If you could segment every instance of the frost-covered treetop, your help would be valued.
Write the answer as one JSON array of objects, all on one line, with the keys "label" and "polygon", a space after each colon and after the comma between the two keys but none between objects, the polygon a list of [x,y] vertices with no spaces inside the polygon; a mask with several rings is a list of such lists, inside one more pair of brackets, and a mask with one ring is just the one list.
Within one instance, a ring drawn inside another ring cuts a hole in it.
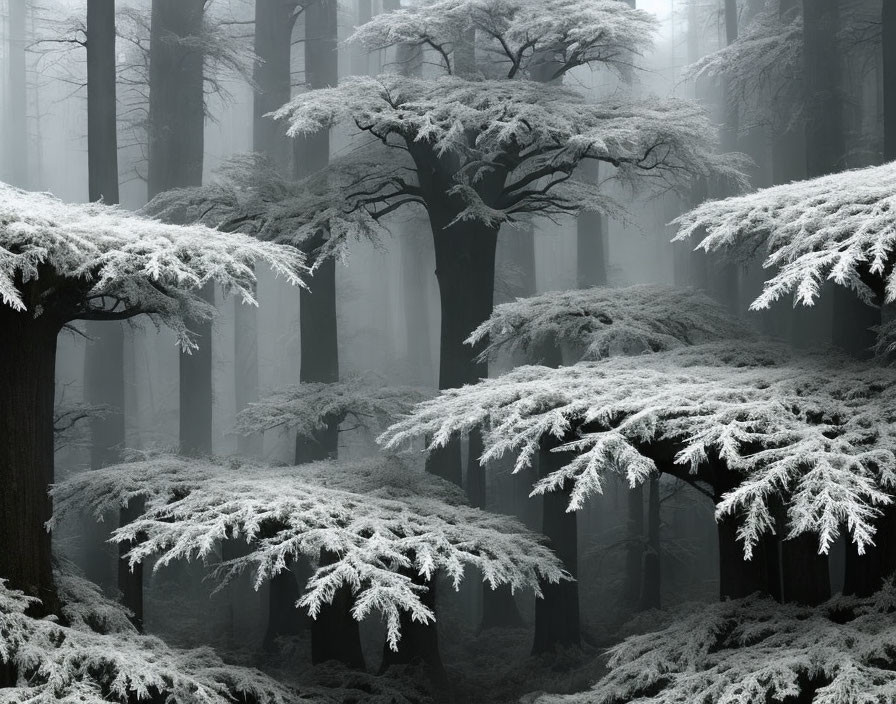
[{"label": "frost-covered treetop", "polygon": [[774,121],[785,130],[803,117],[803,90],[801,84],[803,53],[803,27],[800,3],[790,12],[782,15],[779,0],[768,0],[763,8],[738,30],[738,36],[734,41],[703,57],[685,70],[686,77],[693,80],[705,77],[724,79],[729,100],[735,101],[743,114],[750,118],[747,123]]},{"label": "frost-covered treetop", "polygon": [[3,304],[38,316],[48,314],[63,322],[79,319],[121,319],[146,313],[173,327],[183,345],[193,345],[182,320],[185,315],[208,316],[210,312],[193,293],[210,280],[253,305],[254,263],[265,263],[296,286],[305,272],[302,255],[292,248],[259,241],[241,234],[215,231],[199,226],[184,227],[164,224],[115,207],[98,204],[67,204],[48,194],[28,192],[0,183],[0,296]]},{"label": "frost-covered treetop", "polygon": [[246,699],[264,704],[285,704],[296,701],[325,702],[326,698],[306,698],[256,670],[224,663],[211,649],[181,650],[170,647],[156,637],[136,633],[121,608],[103,596],[98,588],[82,579],[67,575],[58,581],[63,616],[70,622],[64,625],[54,619],[33,618],[27,612],[38,600],[8,587],[0,578],[0,663],[13,665],[19,676],[15,687],[3,689],[0,700],[10,703],[50,704],[61,701],[86,704],[129,703],[157,696],[172,704],[228,704],[237,699]]},{"label": "frost-covered treetop", "polygon": [[887,303],[896,300],[896,277],[893,265],[893,253],[896,241],[896,163],[855,170],[760,190],[747,195],[705,203],[675,220],[679,230],[675,240],[684,240],[697,233],[705,235],[697,246],[707,251],[723,251],[740,260],[752,257],[758,250],[766,253],[764,266],[777,271],[766,283],[763,292],[751,305],[752,310],[766,308],[777,299],[792,294],[796,302],[811,306],[820,293],[822,283],[828,279],[853,290],[865,302],[872,303],[880,295]]},{"label": "frost-covered treetop", "polygon": [[[398,647],[400,612],[406,609],[416,621],[430,622],[435,616],[420,600],[421,587],[400,571],[412,569],[428,580],[441,569],[459,586],[466,567],[477,567],[490,585],[509,584],[512,589],[530,588],[539,593],[539,580],[556,581],[566,576],[559,561],[537,536],[512,518],[442,501],[428,492],[437,478],[416,479],[428,493],[419,496],[395,487],[397,477],[383,477],[394,487],[372,490],[378,473],[372,461],[335,463],[320,463],[306,470],[162,456],[82,474],[52,490],[57,515],[87,508],[97,514],[125,504],[137,492],[146,499],[144,514],[113,532],[113,540],[134,545],[128,555],[132,564],[157,555],[156,569],[178,559],[210,558],[222,539],[243,539],[252,547],[248,554],[218,566],[218,575],[224,582],[244,569],[253,572],[256,588],[300,555],[317,560],[323,549],[338,556],[336,562],[319,566],[298,604],[315,616],[342,585],[350,586],[355,596],[354,615],[359,621],[375,609],[385,615],[390,645]],[[454,493],[447,489],[442,494],[453,501]],[[362,470],[353,478],[353,464]]]},{"label": "frost-covered treetop", "polygon": [[550,66],[551,78],[558,78],[578,66],[600,64],[616,68],[630,65],[634,54],[640,54],[652,45],[657,22],[651,14],[611,0],[441,0],[378,15],[357,29],[349,40],[358,42],[373,50],[399,45],[417,46],[433,50],[443,71],[453,74],[457,68],[453,52],[464,43],[464,38],[473,30],[490,60],[504,66],[507,78],[521,77],[546,65]]},{"label": "frost-covered treetop", "polygon": [[369,211],[378,218],[408,203],[438,205],[426,200],[437,197],[418,176],[429,172],[447,155],[456,160],[445,187],[451,196],[459,196],[466,205],[456,220],[476,219],[495,226],[528,212],[553,214],[594,210],[604,212],[618,207],[601,192],[600,186],[572,179],[576,166],[587,158],[615,165],[614,179],[669,185],[699,175],[713,175],[744,184],[740,157],[715,154],[710,123],[699,105],[676,99],[619,99],[593,103],[577,91],[532,81],[468,80],[452,76],[431,80],[386,74],[378,77],[352,77],[334,87],[300,94],[273,115],[288,122],[291,136],[316,132],[344,122],[388,145],[398,156],[389,157],[389,169],[364,178],[353,188],[343,189],[343,212]]},{"label": "frost-covered treetop", "polygon": [[815,608],[781,603],[760,596],[711,604],[695,609],[693,603],[679,609],[672,621],[656,631],[632,636],[609,650],[608,673],[586,691],[570,695],[544,695],[531,700],[535,704],[667,704],[693,702],[736,704],[800,701],[814,704],[879,703],[896,701],[896,659],[896,628],[892,619],[896,603],[896,590],[890,581],[880,591],[868,598],[837,597]]},{"label": "frost-covered treetop", "polygon": [[[790,535],[817,533],[821,552],[826,552],[845,523],[860,551],[873,542],[874,522],[896,483],[896,372],[828,357],[774,361],[776,348],[746,356],[739,348],[749,343],[729,343],[738,366],[728,366],[715,357],[720,345],[697,346],[636,357],[618,357],[553,369],[539,366],[518,367],[503,376],[443,392],[388,429],[378,440],[393,450],[413,439],[429,438],[429,449],[444,445],[452,435],[482,427],[484,439],[483,463],[516,452],[515,472],[528,465],[546,437],[570,451],[566,465],[536,483],[533,494],[570,487],[570,510],[579,509],[590,495],[601,492],[605,473],[618,472],[634,486],[658,470],[703,478],[710,458],[719,457],[728,470],[742,476],[740,486],[720,498],[716,515],[735,514],[742,520],[739,535],[748,558],[762,533],[773,530],[772,499],[780,496],[786,505]],[[675,464],[670,463],[663,445],[672,444]]]},{"label": "frost-covered treetop", "polygon": [[430,395],[421,389],[410,387],[393,387],[372,376],[352,375],[331,383],[308,382],[290,386],[257,402],[251,403],[237,415],[235,429],[238,433],[250,435],[276,429],[293,432],[303,437],[310,438],[330,424],[349,422],[352,428],[382,429],[399,416],[408,412],[413,405]]},{"label": "frost-covered treetop", "polygon": [[714,340],[751,337],[748,330],[737,323],[725,309],[711,298],[695,290],[653,284],[616,288],[605,287],[544,293],[495,306],[492,316],[472,333],[466,342],[472,345],[488,343],[480,358],[491,358],[501,350],[531,352],[545,343],[561,343],[572,345],[582,359],[594,360],[617,354],[637,354],[660,351]]}]

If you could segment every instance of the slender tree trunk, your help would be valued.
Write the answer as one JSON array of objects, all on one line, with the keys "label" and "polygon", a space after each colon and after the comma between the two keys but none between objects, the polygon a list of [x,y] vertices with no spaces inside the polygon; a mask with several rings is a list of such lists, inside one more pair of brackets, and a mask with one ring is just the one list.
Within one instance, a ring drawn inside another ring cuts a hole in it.
[{"label": "slender tree trunk", "polygon": [[891,2],[884,1],[882,5],[881,26],[883,89],[884,121],[884,161],[891,161],[896,159],[896,6]]},{"label": "slender tree trunk", "polygon": [[[88,145],[88,179],[89,199],[92,203],[101,199],[108,204],[117,204],[119,199],[117,144],[115,49],[115,0],[88,0],[86,24],[87,43]],[[85,399],[88,403],[107,406],[109,410],[107,417],[91,419],[91,468],[95,469],[117,462],[125,442],[124,389],[124,326],[117,322],[87,322],[86,331],[89,342],[86,349],[84,375]],[[96,523],[89,531],[91,550],[99,559],[90,559],[85,566],[86,576],[96,583],[106,583],[112,576],[106,571],[106,557],[111,571],[113,553],[104,542],[109,530]]]},{"label": "slender tree trunk", "polygon": [[[563,581],[555,584],[545,582],[541,584],[543,599],[536,599],[535,620],[535,630],[532,654],[553,652],[558,647],[580,646],[581,642],[578,581]],[[577,517],[575,512],[567,512],[570,486],[566,485],[565,489],[546,493],[544,497],[543,533],[549,539],[551,548],[561,560],[565,569],[574,578],[578,577]],[[554,437],[543,438],[538,458],[540,478],[544,478],[562,466],[568,458],[566,453],[551,452],[560,444]]]},{"label": "slender tree trunk", "polygon": [[3,166],[4,179],[15,186],[26,187],[29,181],[28,164],[27,94],[26,83],[26,48],[25,22],[28,0],[12,0],[8,5],[8,29],[9,35],[7,77],[7,97],[8,101],[4,107],[6,116],[5,137],[5,152],[6,162]]},{"label": "slender tree trunk", "polygon": [[651,477],[648,485],[647,548],[644,553],[639,610],[661,609],[661,555],[660,532],[660,484],[659,477]]},{"label": "slender tree trunk", "polygon": [[644,537],[644,488],[643,483],[626,491],[627,502],[625,576],[623,587],[623,599],[633,605],[637,605],[643,580]]},{"label": "slender tree trunk", "polygon": [[[608,282],[608,260],[607,221],[606,216],[596,212],[585,212],[578,215],[577,220],[577,288],[589,288],[593,286],[605,286]],[[595,182],[599,181],[599,172],[597,162],[593,165],[589,164],[585,174],[589,181]]]}]

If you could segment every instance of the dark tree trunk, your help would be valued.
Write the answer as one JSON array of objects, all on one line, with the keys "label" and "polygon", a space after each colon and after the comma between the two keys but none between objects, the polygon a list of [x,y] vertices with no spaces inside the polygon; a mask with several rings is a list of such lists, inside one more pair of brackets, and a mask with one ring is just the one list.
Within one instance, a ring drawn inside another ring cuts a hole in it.
[{"label": "dark tree trunk", "polygon": [[[479,351],[463,343],[469,334],[491,314],[494,294],[494,270],[497,230],[479,223],[460,223],[448,226],[456,213],[439,209],[439,204],[430,204],[430,216],[434,239],[437,278],[439,285],[441,310],[439,389],[457,388],[467,383],[473,383],[488,375],[488,364],[474,360]],[[457,484],[462,485],[459,439],[454,439],[444,449],[431,453],[427,463],[427,470]]]},{"label": "dark tree trunk", "polygon": [[[317,664],[334,659],[352,669],[365,670],[365,663],[360,640],[359,623],[352,615],[351,611],[354,601],[350,586],[343,586],[337,591],[331,604],[323,608],[311,626],[312,663]],[[334,563],[337,559],[336,555],[325,550],[321,554],[320,562],[322,566]]]},{"label": "dark tree trunk", "polygon": [[831,595],[828,559],[827,555],[819,555],[817,535],[802,535],[797,538],[781,541],[782,587],[782,601],[815,606],[829,599]]},{"label": "dark tree trunk", "polygon": [[643,483],[626,491],[627,503],[625,575],[623,585],[623,600],[636,605],[638,601],[643,580],[644,534],[644,490]]},{"label": "dark tree trunk", "polygon": [[[535,630],[532,654],[553,652],[558,647],[575,647],[581,645],[578,581],[563,581],[555,584],[545,582],[541,584],[543,599],[536,599],[535,618]],[[567,512],[570,486],[543,495],[543,533],[550,541],[549,545],[562,562],[565,569],[574,579],[578,578],[577,512]],[[560,444],[554,437],[543,438],[538,458],[540,478],[544,477],[561,468],[568,459],[568,454],[550,451]]]},{"label": "dark tree trunk", "polygon": [[[432,255],[425,250],[432,245],[420,235],[407,232],[399,241],[402,263],[402,291],[406,336],[406,359],[411,372],[412,383],[427,387],[432,387],[434,367],[433,352],[430,337],[430,318],[427,292],[429,269],[427,259]],[[417,220],[410,222],[410,227],[414,227]]]},{"label": "dark tree trunk", "polygon": [[34,611],[43,614],[57,612],[57,604],[51,565],[51,538],[45,526],[51,515],[51,503],[47,490],[54,479],[54,391],[56,340],[62,325],[46,314],[35,318],[31,311],[17,312],[6,305],[0,305],[0,366],[0,423],[4,438],[0,445],[0,540],[0,578],[6,579],[9,586],[41,599],[44,603]]},{"label": "dark tree trunk", "polygon": [[[52,573],[51,537],[45,526],[53,511],[47,489],[54,479],[54,383],[57,333],[62,327],[45,315],[34,319],[32,312],[18,312],[0,303],[0,368],[0,424],[5,438],[0,444],[0,540],[0,578],[5,579],[9,587],[39,598],[42,602],[28,610],[37,617],[60,613]],[[14,664],[0,665],[0,687],[12,687],[16,684],[17,674]]]},{"label": "dark tree trunk", "polygon": [[[774,578],[769,571],[771,566],[766,541],[755,547],[752,560],[744,560],[743,544],[737,540],[738,519],[730,515],[717,522],[719,558],[719,586],[721,599],[737,599],[745,597],[755,592],[770,594],[776,589],[773,584]],[[739,484],[740,476],[729,470],[719,458],[711,456],[707,469],[708,478],[714,492],[714,503],[718,504],[725,493],[734,489]]]},{"label": "dark tree trunk", "polygon": [[[203,54],[190,39],[201,35],[205,0],[153,0],[151,16],[148,193],[150,198],[170,188],[200,185],[202,181],[204,138]],[[211,322],[191,321],[188,326],[197,336],[200,348],[191,354],[180,353],[180,450],[193,454],[212,454]],[[214,302],[213,288],[210,284],[201,292],[207,301]]]},{"label": "dark tree trunk", "polygon": [[8,23],[7,27],[9,34],[7,74],[7,93],[9,101],[4,107],[6,120],[4,132],[6,162],[3,167],[4,180],[19,187],[27,187],[29,178],[28,169],[28,144],[26,70],[26,38],[25,33],[27,0],[14,0],[8,3]]},{"label": "dark tree trunk", "polygon": [[642,581],[639,606],[639,610],[657,609],[661,608],[661,555],[660,532],[660,484],[659,477],[651,477],[648,487],[647,541],[644,556]]},{"label": "dark tree trunk", "polygon": [[[608,282],[608,258],[607,227],[606,216],[596,212],[583,212],[577,216],[577,288],[588,288],[594,286],[605,286]],[[599,180],[599,168],[598,161],[578,167],[584,170],[583,177],[596,184]]]},{"label": "dark tree trunk", "polygon": [[[440,652],[437,626],[434,622],[429,624],[422,624],[411,619],[407,612],[403,611],[400,619],[401,638],[398,644],[398,651],[393,651],[386,642],[383,648],[383,656],[380,669],[380,675],[393,665],[424,664],[435,683],[446,683],[447,679]],[[434,612],[436,611],[436,581],[425,581],[412,570],[405,570],[401,572],[428,589],[419,596],[422,603]]]},{"label": "dark tree trunk", "polygon": [[[108,204],[117,204],[119,200],[117,145],[115,51],[115,4],[113,0],[88,0],[86,24],[87,42],[88,146],[88,178],[89,200],[93,202],[101,199]],[[109,410],[107,417],[91,419],[91,468],[95,469],[117,462],[125,443],[124,388],[124,329],[120,322],[87,322],[86,333],[89,340],[85,356],[84,387],[85,399],[88,403],[106,406]],[[96,583],[107,584],[112,578],[114,553],[105,542],[108,532],[101,524],[96,524],[88,531],[91,552],[99,558],[89,559],[85,565],[86,576]]]},{"label": "dark tree trunk", "polygon": [[301,595],[296,576],[288,563],[286,568],[271,578],[269,590],[268,611],[268,622],[263,643],[264,650],[273,651],[276,647],[276,638],[297,635],[303,631],[305,626],[301,613],[296,605]]}]

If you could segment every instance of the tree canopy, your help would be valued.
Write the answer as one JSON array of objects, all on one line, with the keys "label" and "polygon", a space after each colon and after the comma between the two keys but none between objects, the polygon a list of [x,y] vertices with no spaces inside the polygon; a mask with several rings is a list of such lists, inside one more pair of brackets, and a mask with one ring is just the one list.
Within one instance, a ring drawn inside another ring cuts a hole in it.
[{"label": "tree canopy", "polygon": [[217,231],[201,226],[170,226],[105,204],[67,204],[48,194],[28,192],[0,183],[0,294],[3,304],[38,317],[49,314],[64,323],[77,319],[112,320],[147,314],[172,328],[185,348],[195,346],[183,319],[208,318],[213,310],[195,293],[210,280],[242,298],[244,302],[254,304],[255,262],[266,264],[292,284],[299,284],[306,271],[301,253],[292,248],[260,241],[238,233]]},{"label": "tree canopy", "polygon": [[338,557],[333,563],[318,566],[298,604],[315,616],[343,584],[350,587],[354,595],[353,616],[360,621],[373,610],[383,613],[392,649],[398,646],[401,611],[407,611],[415,621],[427,623],[436,617],[419,599],[425,588],[398,570],[411,569],[427,580],[443,569],[457,588],[467,567],[476,567],[492,587],[507,584],[513,589],[526,588],[540,593],[540,580],[555,582],[566,577],[557,559],[538,537],[512,518],[458,505],[453,486],[440,492],[452,502],[442,501],[429,485],[445,483],[436,477],[421,478],[428,491],[419,495],[396,489],[395,477],[381,483],[393,490],[373,490],[396,459],[382,458],[352,462],[328,462],[306,470],[183,458],[163,455],[79,474],[53,488],[56,516],[87,509],[99,517],[142,496],[146,505],[141,516],[112,532],[114,541],[133,545],[128,555],[131,565],[157,555],[155,570],[175,560],[212,557],[221,539],[243,539],[252,546],[248,554],[218,565],[217,574],[224,582],[246,569],[252,571],[256,588],[285,568],[289,559],[305,555],[316,561],[324,549]]},{"label": "tree canopy", "polygon": [[[872,543],[879,510],[892,502],[896,463],[893,451],[896,411],[892,372],[834,357],[795,358],[776,346],[758,351],[753,360],[744,359],[743,344],[732,344],[731,359],[740,358],[739,367],[727,364],[717,356],[718,345],[688,347],[669,352],[580,363],[566,367],[521,366],[495,379],[442,392],[386,431],[379,439],[387,449],[395,449],[411,439],[427,437],[430,449],[445,444],[452,435],[482,427],[484,448],[481,463],[515,452],[514,472],[528,466],[539,450],[542,438],[551,436],[564,443],[558,450],[575,450],[563,466],[536,483],[532,494],[555,490],[571,481],[570,510],[579,509],[590,495],[602,492],[606,472],[621,473],[633,486],[644,481],[659,469],[701,480],[701,469],[710,455],[720,457],[741,482],[716,506],[717,516],[733,514],[742,522],[738,534],[748,558],[763,532],[774,532],[773,501],[782,499],[786,507],[789,535],[818,534],[820,552],[827,552],[844,524],[860,552]],[[657,457],[664,443],[672,443],[670,457]]]}]

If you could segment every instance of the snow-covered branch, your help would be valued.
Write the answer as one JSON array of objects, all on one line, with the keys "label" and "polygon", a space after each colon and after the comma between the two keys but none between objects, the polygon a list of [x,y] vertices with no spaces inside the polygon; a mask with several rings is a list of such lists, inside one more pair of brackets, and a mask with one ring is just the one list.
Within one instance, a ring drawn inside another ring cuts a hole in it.
[{"label": "snow-covered branch", "polygon": [[398,417],[407,413],[413,405],[430,395],[423,390],[411,387],[392,387],[370,376],[349,376],[333,383],[304,383],[292,386],[249,405],[237,415],[235,430],[239,434],[252,435],[275,429],[294,432],[303,437],[310,438],[330,424],[350,419],[355,427],[380,430]]},{"label": "snow-covered branch", "polygon": [[762,534],[773,529],[773,500],[781,499],[786,506],[789,534],[817,533],[820,551],[826,553],[844,525],[860,551],[873,542],[874,522],[896,486],[896,458],[893,451],[896,427],[896,373],[834,357],[792,358],[785,349],[738,342],[720,355],[721,344],[686,347],[667,352],[581,363],[556,369],[534,366],[519,367],[502,376],[448,391],[418,405],[412,414],[387,430],[378,440],[388,449],[395,449],[414,439],[429,438],[429,449],[443,445],[453,436],[480,426],[484,430],[482,463],[516,452],[515,472],[529,465],[545,435],[564,440],[576,432],[580,437],[558,449],[575,451],[566,465],[535,484],[534,495],[571,485],[570,510],[579,509],[590,495],[602,492],[605,474],[616,471],[635,486],[657,470],[654,453],[661,443],[673,443],[676,464],[699,477],[710,453],[721,458],[728,470],[743,477],[739,487],[721,497],[716,515],[734,514],[742,523],[739,533],[747,558]]},{"label": "snow-covered branch", "polygon": [[815,608],[779,603],[758,596],[694,608],[693,603],[679,609],[670,622],[658,631],[631,636],[609,650],[609,672],[586,691],[570,695],[544,695],[532,700],[536,704],[671,704],[675,702],[724,702],[728,704],[754,704],[760,702],[810,701],[814,704],[892,701],[896,695],[896,674],[895,670],[896,632],[892,619],[896,590],[891,581],[879,592],[865,600],[839,596]]},{"label": "snow-covered branch", "polygon": [[[335,562],[320,566],[307,584],[307,590],[297,605],[316,615],[342,585],[348,585],[356,596],[352,614],[360,621],[373,610],[384,614],[391,646],[398,647],[400,611],[408,611],[414,620],[428,622],[435,616],[420,600],[421,587],[400,571],[411,569],[428,580],[440,569],[458,586],[467,567],[478,567],[486,583],[540,591],[540,580],[551,582],[566,578],[558,559],[532,534],[514,519],[458,505],[454,488],[431,491],[426,487],[444,482],[406,468],[407,480],[398,482],[396,458],[377,458],[352,462],[327,462],[303,468],[280,468],[163,456],[80,474],[52,489],[57,516],[86,509],[98,516],[141,495],[145,500],[145,511],[139,518],[113,532],[114,541],[134,544],[128,556],[132,564],[157,555],[156,569],[179,559],[209,559],[222,539],[242,539],[252,546],[248,554],[217,566],[217,575],[224,583],[240,571],[252,571],[256,588],[286,567],[290,560],[305,555],[317,561],[323,549],[338,556]],[[410,491],[418,486],[427,490],[419,495]]]},{"label": "snow-covered branch", "polygon": [[893,265],[893,251],[896,244],[896,162],[880,166],[850,171],[765,189],[743,196],[705,203],[675,220],[679,230],[675,240],[684,240],[697,233],[706,235],[696,246],[707,251],[722,251],[738,260],[747,260],[759,252],[765,252],[764,266],[776,271],[765,285],[762,293],[751,305],[751,309],[764,309],[781,297],[793,294],[794,302],[811,306],[820,293],[823,282],[829,280],[853,290],[860,299],[870,304],[896,301],[896,278]]},{"label": "snow-covered branch", "polygon": [[660,285],[639,285],[623,288],[598,287],[589,289],[543,293],[496,306],[490,318],[473,332],[466,342],[472,345],[488,342],[480,359],[491,358],[501,350],[531,352],[545,343],[560,343],[572,346],[582,359],[597,360],[611,355],[655,352],[720,339],[750,336],[749,330],[737,323],[721,305],[698,291]]},{"label": "snow-covered branch", "polygon": [[3,304],[19,310],[28,310],[35,316],[50,314],[65,322],[75,319],[122,319],[144,313],[174,329],[183,347],[194,346],[184,319],[209,317],[213,311],[195,294],[205,283],[214,282],[226,292],[238,295],[245,303],[254,304],[255,264],[266,264],[293,285],[302,285],[301,277],[306,273],[302,255],[293,248],[265,242],[238,233],[215,231],[202,226],[179,226],[163,224],[116,207],[99,204],[66,204],[48,194],[28,192],[0,183],[0,296]]}]

